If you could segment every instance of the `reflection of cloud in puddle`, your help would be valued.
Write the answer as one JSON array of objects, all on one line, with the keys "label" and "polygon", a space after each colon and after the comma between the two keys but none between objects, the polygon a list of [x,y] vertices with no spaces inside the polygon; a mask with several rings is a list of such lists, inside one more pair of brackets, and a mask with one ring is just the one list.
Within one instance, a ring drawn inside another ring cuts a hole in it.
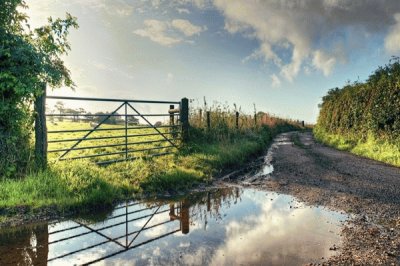
[{"label": "reflection of cloud in puddle", "polygon": [[179,245],[180,248],[185,248],[190,247],[191,243],[190,245],[190,242],[181,242]]},{"label": "reflection of cloud in puddle", "polygon": [[[309,207],[290,196],[269,192],[246,189],[242,191],[240,204],[235,205],[221,204],[219,210],[221,214],[221,220],[209,220],[209,230],[204,230],[204,221],[199,216],[193,215],[191,219],[190,233],[186,235],[179,233],[152,242],[110,258],[105,261],[99,262],[99,265],[158,265],[173,264],[196,265],[247,265],[251,264],[282,265],[302,264],[312,262],[318,262],[318,258],[327,257],[333,254],[328,248],[341,239],[334,233],[339,231],[336,221],[346,218],[343,215],[320,208]],[[81,264],[122,249],[114,243],[108,243],[95,249],[76,254],[72,257],[58,260],[53,263],[59,265],[70,265],[76,263]],[[133,245],[142,243],[180,228],[178,220],[173,222],[158,226],[142,232],[134,242]],[[169,211],[154,216],[148,223],[146,227],[169,221]],[[87,246],[94,242],[103,241],[102,237],[90,235],[78,241],[74,249],[80,246]],[[65,246],[56,245],[57,249],[49,248],[49,258],[66,253]],[[130,224],[129,232],[140,229],[148,220],[142,219]],[[200,214],[206,210],[206,205],[201,205],[197,210]],[[113,233],[120,235],[125,230],[124,226]],[[191,213],[194,213],[195,206],[191,206]],[[130,241],[136,236],[132,235]],[[167,210],[163,208],[158,211]]]},{"label": "reflection of cloud in puddle", "polygon": [[183,264],[186,265],[204,265],[204,260],[209,256],[207,256],[209,253],[205,247],[199,247],[194,254],[185,254],[182,256]]},{"label": "reflection of cloud in puddle", "polygon": [[[108,243],[108,244],[103,245],[99,248],[90,250],[83,253],[79,253],[75,254],[72,258],[70,257],[63,258],[53,261],[48,262],[48,265],[66,266],[69,265],[80,265],[80,264],[95,260],[104,256],[110,253],[110,251],[115,251],[116,244],[112,243]],[[48,257],[49,259],[53,257],[54,257],[54,250],[50,249],[49,248],[49,253]],[[102,261],[96,264],[97,265],[106,265],[106,261]]]},{"label": "reflection of cloud in puddle", "polygon": [[326,237],[320,235],[328,234],[331,225],[327,224],[321,216],[321,213],[312,209],[298,209],[276,208],[280,201],[279,197],[276,201],[266,202],[262,203],[262,210],[260,214],[250,216],[239,222],[235,221],[230,222],[226,227],[226,239],[225,244],[219,247],[212,258],[210,264],[213,265],[245,265],[257,263],[261,261],[267,264],[297,263],[302,262],[310,262],[310,258],[321,257],[328,257],[330,254],[329,247],[335,243],[330,236]]},{"label": "reflection of cloud in puddle", "polygon": [[160,247],[156,247],[154,251],[153,250],[153,255],[156,256],[160,256],[161,254]]}]

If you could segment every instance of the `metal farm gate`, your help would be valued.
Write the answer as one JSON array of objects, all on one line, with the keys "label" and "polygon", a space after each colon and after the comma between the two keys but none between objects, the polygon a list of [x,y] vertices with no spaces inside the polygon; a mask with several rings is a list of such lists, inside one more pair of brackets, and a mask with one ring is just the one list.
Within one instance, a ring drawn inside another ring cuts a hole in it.
[{"label": "metal farm gate", "polygon": [[[90,159],[101,165],[110,163],[164,155],[175,153],[182,140],[187,139],[188,117],[188,101],[185,97],[180,101],[129,100],[121,99],[87,98],[77,97],[47,96],[46,99],[52,101],[57,110],[46,111],[48,155],[49,159],[63,160]],[[84,109],[97,103],[96,112],[89,112]],[[153,110],[161,110],[155,114]],[[66,108],[72,105],[76,108]],[[141,109],[146,109],[146,113]]]},{"label": "metal farm gate", "polygon": [[[48,248],[58,249],[62,250],[53,257],[47,259],[47,263],[51,263],[62,264],[66,262],[78,261],[84,265],[91,265],[119,255],[128,251],[136,249],[152,242],[180,232],[183,234],[189,233],[190,222],[189,205],[185,200],[179,202],[163,203],[153,204],[147,207],[139,203],[127,203],[114,209],[114,214],[101,222],[92,224],[78,220],[69,221],[70,225],[65,225],[49,232],[49,237]],[[108,246],[107,252],[94,252],[96,248]],[[71,242],[73,247],[71,251],[66,252],[62,245],[71,245]],[[49,224],[49,227],[57,226],[57,223],[53,224]],[[144,232],[151,232],[150,236],[146,236]],[[79,260],[79,256],[81,256],[85,261]],[[87,244],[90,237],[93,241]]]}]

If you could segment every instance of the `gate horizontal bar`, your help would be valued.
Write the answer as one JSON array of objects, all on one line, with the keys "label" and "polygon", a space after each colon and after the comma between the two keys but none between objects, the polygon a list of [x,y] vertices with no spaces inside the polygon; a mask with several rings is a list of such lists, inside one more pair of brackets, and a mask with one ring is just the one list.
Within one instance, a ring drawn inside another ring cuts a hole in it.
[{"label": "gate horizontal bar", "polygon": [[124,143],[116,144],[103,145],[93,146],[89,146],[83,147],[62,149],[52,150],[48,150],[49,153],[59,152],[68,151],[82,150],[100,148],[116,147],[120,146],[131,145],[148,144],[162,142],[171,141],[175,139],[171,139],[165,140],[166,139],[162,139],[160,140],[143,141],[139,142]]},{"label": "gate horizontal bar", "polygon": [[84,263],[83,265],[91,265],[98,262],[109,258],[120,254],[125,252],[136,248],[152,242],[163,238],[181,231],[181,229],[177,229],[177,230],[169,232],[159,236],[142,242],[133,246],[128,247],[128,248],[117,251],[115,253],[109,254],[105,256],[94,260],[89,262]]},{"label": "gate horizontal bar", "polygon": [[[47,131],[47,133],[65,133],[82,132],[86,132],[94,130],[92,129],[79,129],[77,130],[63,130]],[[125,127],[121,127],[119,128],[97,128],[96,131],[108,131],[121,130],[125,130]],[[149,128],[153,129],[153,127],[149,126],[140,126],[136,127],[129,127],[127,128],[128,130],[133,129],[149,129]],[[166,125],[164,126],[156,126],[156,128],[172,128],[177,126],[172,126]]]},{"label": "gate horizontal bar", "polygon": [[[138,220],[142,219],[147,218],[153,215],[153,214],[148,214],[149,215],[139,216],[141,217],[136,217],[127,221],[120,222],[103,227],[94,230],[98,231],[101,231],[107,229],[124,224],[127,222],[137,221]],[[63,241],[72,239],[78,237],[90,234],[96,232],[90,231],[86,231],[88,232],[85,232],[59,239],[49,242],[48,241],[48,245],[61,242]],[[156,212],[155,214],[159,214],[164,213],[169,211],[169,209],[167,209],[165,210]],[[166,204],[162,205],[160,206],[165,206]]]},{"label": "gate horizontal bar", "polygon": [[[50,235],[75,229],[83,226],[79,225],[76,225],[78,226],[74,226],[57,230],[49,232],[48,234]],[[130,204],[114,208],[113,211],[124,208],[128,208],[134,206],[147,203],[144,201],[134,202]],[[58,223],[60,223],[60,221],[58,221],[56,222],[47,224],[50,225],[54,225]],[[109,219],[113,218],[112,216],[111,218],[107,218]],[[89,225],[91,224],[86,224]],[[154,206],[153,208],[155,208]]]},{"label": "gate horizontal bar", "polygon": [[[100,242],[84,248],[67,253],[50,259],[49,258],[48,262],[55,260],[72,255],[90,249],[103,245],[112,241],[108,240],[105,240],[105,241]],[[147,227],[142,230],[143,231],[154,228],[155,227],[169,223],[173,222],[175,221],[166,220],[168,221],[163,222]],[[137,231],[135,231],[130,233],[127,235],[122,235],[118,237],[111,239],[113,240],[117,240],[133,234],[137,233]]]},{"label": "gate horizontal bar", "polygon": [[[60,159],[60,161],[69,160],[74,160],[78,159],[91,158],[105,156],[117,155],[121,154],[125,154],[125,151],[121,151],[123,152],[116,152],[99,154],[95,154],[91,155],[83,156],[68,158],[64,158]],[[170,146],[165,146],[153,148],[145,149],[132,150],[128,150],[128,153],[140,152],[145,151],[155,150],[167,148],[176,148],[175,146],[169,145]]]},{"label": "gate horizontal bar", "polygon": [[127,212],[120,214],[107,218],[107,221],[118,218],[128,215],[141,212],[144,211],[149,210],[162,206],[166,205],[164,203],[164,205],[148,207],[141,209],[128,212]]},{"label": "gate horizontal bar", "polygon": [[[124,116],[131,117],[137,117],[146,116],[157,117],[170,116],[173,114],[144,114],[140,115],[134,114],[126,114],[128,115],[122,114],[44,114],[48,117],[75,117],[79,116],[84,117],[126,117]],[[174,114],[174,115],[178,116],[180,114]]]},{"label": "gate horizontal bar", "polygon": [[98,98],[78,97],[74,97],[56,96],[46,96],[47,99],[51,99],[68,100],[90,101],[94,101],[113,102],[121,102],[140,103],[146,103],[165,104],[180,104],[180,102],[174,101],[165,101],[145,100],[138,100],[120,99],[116,99]]},{"label": "gate horizontal bar", "polygon": [[[83,141],[90,140],[95,140],[112,139],[123,138],[127,137],[129,138],[134,137],[153,136],[157,136],[161,134],[157,133],[150,133],[148,134],[139,134],[129,135],[125,136],[125,135],[116,136],[98,137],[87,138],[83,139],[79,138],[71,139],[50,140],[49,139],[48,143],[56,143],[67,142],[83,140]],[[165,135],[178,134],[181,132],[179,131],[175,131],[177,132],[169,133],[162,133]]]}]

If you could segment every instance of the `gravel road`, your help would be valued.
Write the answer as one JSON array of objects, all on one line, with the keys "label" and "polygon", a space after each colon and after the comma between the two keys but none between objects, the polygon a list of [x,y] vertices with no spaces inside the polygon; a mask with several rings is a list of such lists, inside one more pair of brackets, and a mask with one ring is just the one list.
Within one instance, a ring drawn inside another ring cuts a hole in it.
[{"label": "gravel road", "polygon": [[316,143],[311,133],[290,132],[279,135],[272,146],[272,164],[275,171],[259,185],[266,189],[293,195],[299,199],[310,204],[324,206],[351,214],[353,218],[345,224],[342,231],[343,243],[339,246],[337,255],[323,263],[327,265],[400,265],[400,168],[395,167],[340,151]]}]

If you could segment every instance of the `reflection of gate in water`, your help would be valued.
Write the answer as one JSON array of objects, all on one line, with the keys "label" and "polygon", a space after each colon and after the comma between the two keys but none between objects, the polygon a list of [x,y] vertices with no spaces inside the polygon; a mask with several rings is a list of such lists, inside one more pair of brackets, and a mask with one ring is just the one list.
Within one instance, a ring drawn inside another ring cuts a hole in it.
[{"label": "reflection of gate in water", "polygon": [[[78,221],[74,221],[76,225],[66,228],[49,232],[49,236],[67,232],[71,230],[76,230],[80,228],[87,230],[81,233],[51,241],[47,244],[50,246],[53,244],[60,243],[76,238],[80,238],[92,234],[96,234],[104,239],[104,241],[54,257],[47,260],[51,262],[74,255],[84,251],[90,250],[108,243],[115,243],[120,249],[114,252],[88,262],[84,262],[84,266],[98,262],[125,252],[181,231],[186,235],[189,231],[189,205],[184,200],[183,202],[158,205],[130,211],[129,208],[141,204],[139,203],[135,203],[116,208],[116,210],[125,208],[125,213],[115,215],[106,219],[103,223],[105,223],[118,218],[125,217],[125,221],[115,223],[98,228],[93,227],[89,224]],[[177,221],[179,222],[179,227],[166,233],[151,238],[144,241],[135,241],[142,232],[170,223],[173,223]],[[120,235],[111,237],[103,232],[107,229],[125,225],[125,233]],[[129,224],[143,219],[145,222],[140,229],[130,232],[129,229]],[[149,226],[150,221],[159,215],[164,214],[165,213],[169,213],[165,220]],[[129,216],[135,215],[146,210],[153,210],[150,214],[143,215],[130,218]],[[168,206],[170,208],[164,208]]]},{"label": "reflection of gate in water", "polygon": [[[98,214],[96,218],[90,215],[90,220],[75,219],[47,224],[42,224],[35,226],[24,226],[10,232],[0,230],[0,265],[22,265],[31,264],[35,265],[86,264],[92,264],[96,262],[102,262],[108,258],[112,261],[121,259],[118,254],[129,261],[139,259],[135,256],[148,250],[152,253],[153,248],[161,247],[162,252],[164,241],[176,245],[182,239],[179,233],[176,237],[164,238],[180,231],[184,234],[189,234],[189,226],[192,233],[200,229],[207,230],[207,223],[212,220],[218,221],[223,219],[222,206],[226,208],[240,200],[240,188],[224,188],[216,190],[190,194],[180,200],[165,200],[146,203],[146,202],[127,203],[114,208],[112,214]],[[132,254],[124,253],[132,249]],[[170,245],[168,250],[174,246]]]}]

